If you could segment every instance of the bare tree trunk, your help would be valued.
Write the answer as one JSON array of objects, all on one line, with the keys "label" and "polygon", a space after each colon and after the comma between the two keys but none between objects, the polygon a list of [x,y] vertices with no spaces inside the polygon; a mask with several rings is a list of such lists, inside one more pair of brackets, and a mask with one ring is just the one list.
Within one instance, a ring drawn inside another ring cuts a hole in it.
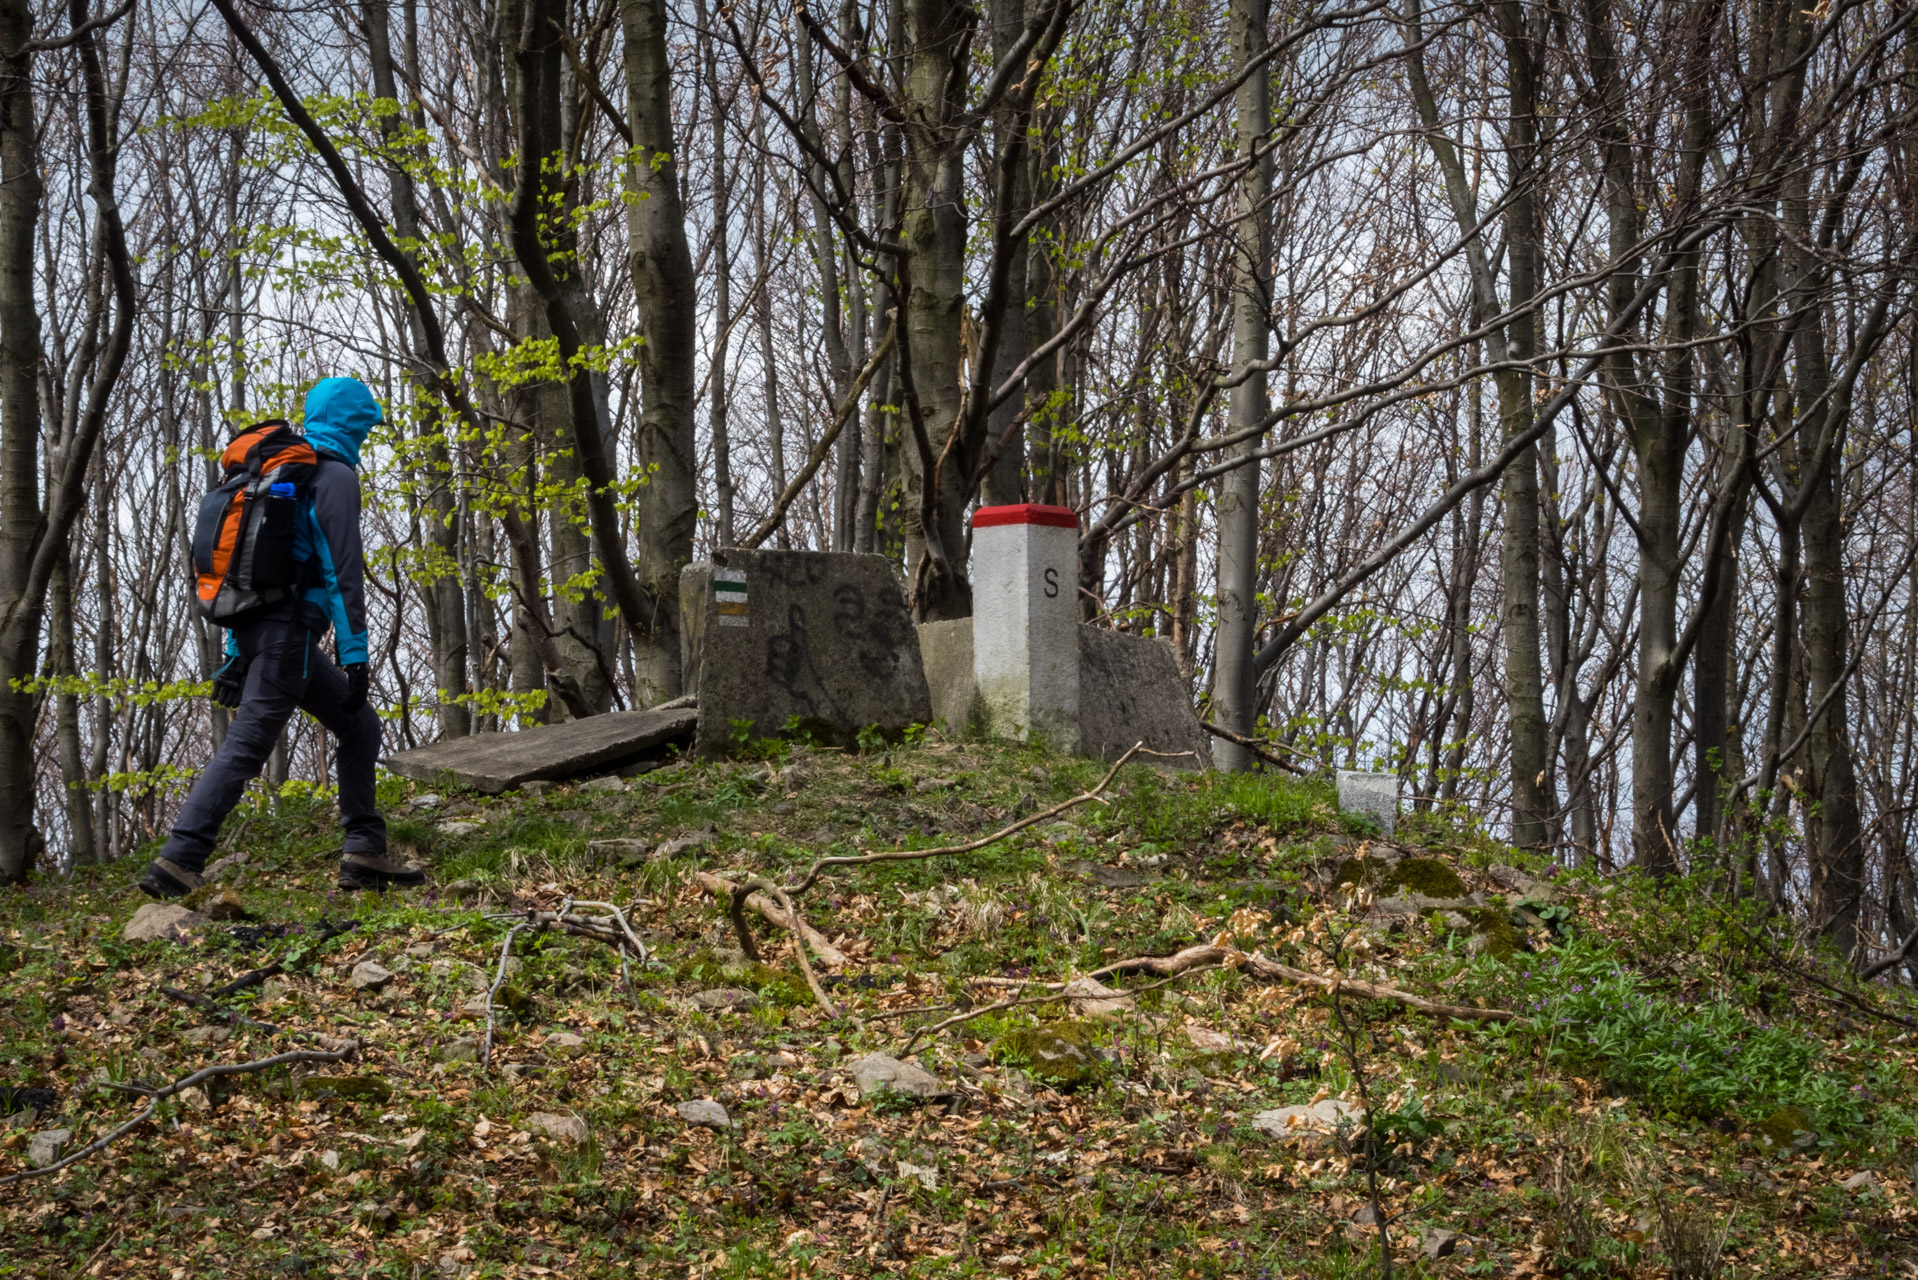
[{"label": "bare tree trunk", "polygon": [[[79,697],[70,690],[59,690],[54,695],[58,755],[69,831],[68,849],[74,866],[88,865],[96,860],[95,832],[88,772],[81,742]],[[75,658],[76,642],[70,556],[62,556],[51,585],[51,620],[50,667],[55,680],[71,680],[78,675]]]},{"label": "bare tree trunk", "polygon": [[[1253,656],[1256,641],[1260,486],[1259,439],[1252,436],[1234,448],[1243,462],[1223,478],[1217,506],[1220,541],[1213,716],[1221,726],[1239,735],[1252,734],[1257,718]],[[1268,222],[1273,168],[1269,150],[1240,179],[1234,254],[1233,335],[1234,385],[1229,392],[1228,430],[1239,433],[1262,421],[1267,411],[1265,375],[1252,369],[1266,360],[1269,352],[1270,315]],[[1271,118],[1268,72],[1262,71],[1247,78],[1237,92],[1239,158],[1242,162],[1269,145]],[[1268,0],[1233,0],[1230,11],[1236,67],[1243,67],[1262,57],[1267,46]],[[1253,756],[1241,745],[1222,738],[1213,745],[1216,766],[1233,773],[1252,769]]]},{"label": "bare tree trunk", "polygon": [[[421,589],[436,682],[439,726],[444,737],[462,737],[471,732],[470,710],[459,699],[468,692],[468,643],[464,594],[458,570],[459,556],[455,478],[443,431],[433,419],[450,408],[429,402],[422,405],[427,447],[425,461],[413,481],[425,498],[424,524],[435,559]],[[401,104],[392,52],[387,0],[368,0],[364,12],[375,97]],[[401,165],[388,167],[395,230],[406,244],[418,243],[420,235],[417,195],[412,177]],[[391,114],[377,117],[382,137],[389,147],[396,146],[402,116]],[[407,314],[415,350],[424,344],[419,317],[409,303]]]},{"label": "bare tree trunk", "polygon": [[712,215],[715,339],[709,373],[709,430],[712,439],[716,528],[713,541],[718,548],[736,545],[735,483],[731,459],[729,366],[731,327],[733,323],[731,231],[730,226],[731,185],[728,166],[727,103],[721,92],[713,39],[704,0],[694,0],[702,65],[707,84],[711,119]]},{"label": "bare tree trunk", "polygon": [[697,299],[683,213],[675,148],[665,0],[621,0],[628,116],[639,161],[629,168],[629,180],[639,198],[628,205],[628,230],[641,344],[638,356],[642,395],[636,463],[649,478],[637,501],[638,572],[656,610],[651,617],[626,619],[633,632],[638,702],[643,706],[678,695],[682,686],[678,581],[681,569],[691,561],[698,514],[696,476],[694,341]]},{"label": "bare tree trunk", "polygon": [[905,317],[899,331],[903,400],[904,515],[907,571],[917,618],[928,622],[971,615],[971,602],[964,551],[967,490],[963,461],[954,455],[961,408],[960,382],[966,241],[964,148],[960,120],[966,102],[966,53],[977,12],[961,0],[907,0],[906,144],[904,170],[903,237],[909,255],[896,261],[905,296]]},{"label": "bare tree trunk", "polygon": [[[982,482],[981,505],[1011,505],[1024,501],[1024,394],[1008,396],[989,417],[986,444],[987,469]],[[996,387],[1023,362],[1029,352],[1028,321],[1030,294],[1028,237],[1021,235],[1012,245],[1008,285],[1012,292],[1004,311],[989,384]],[[1027,0],[993,0],[989,7],[994,62],[1003,61],[1017,45],[1027,17]],[[997,164],[992,171],[1013,188],[1004,204],[1014,222],[1022,220],[1030,209],[1031,165],[1022,162],[1008,172]],[[1027,123],[1008,97],[995,116],[995,147],[1001,154],[1014,145],[1024,146]]]}]

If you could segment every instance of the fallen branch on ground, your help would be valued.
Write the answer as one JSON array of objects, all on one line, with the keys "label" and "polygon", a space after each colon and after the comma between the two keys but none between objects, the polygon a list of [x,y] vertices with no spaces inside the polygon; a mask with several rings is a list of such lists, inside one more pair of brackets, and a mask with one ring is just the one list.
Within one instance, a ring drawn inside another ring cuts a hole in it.
[{"label": "fallen branch on ground", "polygon": [[1207,721],[1200,720],[1201,727],[1213,735],[1232,742],[1244,748],[1261,760],[1276,767],[1301,776],[1307,776],[1311,771],[1272,753],[1269,748],[1275,744],[1239,734]]},{"label": "fallen branch on ground", "polygon": [[[899,1052],[901,1056],[907,1055],[922,1036],[935,1034],[948,1028],[985,1015],[1014,1008],[1090,998],[1083,992],[1069,990],[1070,984],[1032,983],[1036,986],[1060,988],[1046,995],[1027,999],[1017,998],[975,1008],[914,1031]],[[1127,999],[1162,988],[1211,966],[1189,966],[1158,981],[1134,990],[1117,992],[1107,999]]]},{"label": "fallen branch on ground", "polygon": [[33,1177],[53,1174],[103,1149],[152,1117],[161,1102],[205,1081],[228,1076],[253,1073],[299,1062],[340,1062],[358,1051],[359,1042],[349,1041],[337,1050],[297,1050],[254,1061],[232,1064],[219,1064],[205,1068],[151,1093],[147,1104],[139,1114],[101,1138],[72,1154],[42,1168],[26,1170],[0,1179],[1,1186]]},{"label": "fallen branch on ground", "polygon": [[1095,978],[1124,973],[1141,972],[1174,976],[1194,968],[1222,965],[1241,967],[1256,977],[1282,980],[1363,997],[1393,1001],[1423,1012],[1467,1021],[1510,1022],[1522,1020],[1520,1016],[1508,1010],[1439,1003],[1394,987],[1351,978],[1320,974],[1289,966],[1254,952],[1243,952],[1215,943],[1191,947],[1168,957],[1142,957],[1119,961],[1091,971],[1087,976]]},{"label": "fallen branch on ground", "polygon": [[[846,967],[851,961],[821,933],[802,921],[801,927],[806,943],[822,963],[832,969]],[[753,909],[775,927],[791,931],[790,919],[778,903],[762,892],[753,889],[744,899],[743,906]],[[716,896],[730,903],[739,886],[733,881],[714,873],[702,871],[696,874],[697,883]]]}]

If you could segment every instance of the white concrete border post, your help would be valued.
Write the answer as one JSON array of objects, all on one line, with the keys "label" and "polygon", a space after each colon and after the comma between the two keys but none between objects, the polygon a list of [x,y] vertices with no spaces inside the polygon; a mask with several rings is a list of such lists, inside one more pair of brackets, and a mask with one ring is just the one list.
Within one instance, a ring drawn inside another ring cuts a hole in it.
[{"label": "white concrete border post", "polygon": [[1078,518],[1070,508],[1034,504],[983,507],[974,512],[972,553],[974,588],[973,647],[975,681],[990,733],[1022,741],[1037,733],[1051,749],[1072,754],[1079,746]]}]

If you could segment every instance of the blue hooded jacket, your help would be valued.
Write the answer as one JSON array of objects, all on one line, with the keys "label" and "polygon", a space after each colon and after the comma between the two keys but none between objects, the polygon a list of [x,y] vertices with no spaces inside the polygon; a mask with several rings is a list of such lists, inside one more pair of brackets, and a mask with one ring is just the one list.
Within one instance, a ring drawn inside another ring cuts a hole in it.
[{"label": "blue hooded jacket", "polygon": [[[316,584],[304,592],[303,599],[321,608],[335,634],[337,659],[342,666],[367,663],[369,654],[365,614],[363,548],[360,528],[361,498],[356,470],[367,434],[382,421],[382,412],[369,389],[356,379],[335,377],[321,380],[309,392],[305,401],[304,435],[322,453],[310,487],[306,518],[296,527],[294,557],[302,563],[317,561]],[[237,653],[237,638],[229,634],[228,651]]]}]

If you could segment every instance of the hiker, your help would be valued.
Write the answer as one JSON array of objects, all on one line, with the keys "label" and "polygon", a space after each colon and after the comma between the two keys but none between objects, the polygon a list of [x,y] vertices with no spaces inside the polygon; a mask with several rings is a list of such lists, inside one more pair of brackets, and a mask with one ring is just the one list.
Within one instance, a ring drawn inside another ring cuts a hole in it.
[{"label": "hiker", "polygon": [[[426,876],[388,856],[386,827],[376,804],[375,765],[382,738],[379,719],[367,700],[369,682],[357,468],[365,438],[383,416],[369,389],[353,378],[332,377],[317,382],[305,398],[304,438],[280,420],[257,424],[238,435],[221,457],[228,480],[206,497],[196,532],[194,553],[202,615],[228,628],[225,663],[213,677],[212,700],[235,711],[224,740],[196,781],[158,859],[149,866],[138,887],[156,898],[178,898],[198,887],[222,823],[266,762],[295,707],[303,709],[337,739],[338,798],[344,836],[338,883],[342,890],[371,890],[422,885]],[[322,653],[319,642],[332,629],[339,665]]]}]

